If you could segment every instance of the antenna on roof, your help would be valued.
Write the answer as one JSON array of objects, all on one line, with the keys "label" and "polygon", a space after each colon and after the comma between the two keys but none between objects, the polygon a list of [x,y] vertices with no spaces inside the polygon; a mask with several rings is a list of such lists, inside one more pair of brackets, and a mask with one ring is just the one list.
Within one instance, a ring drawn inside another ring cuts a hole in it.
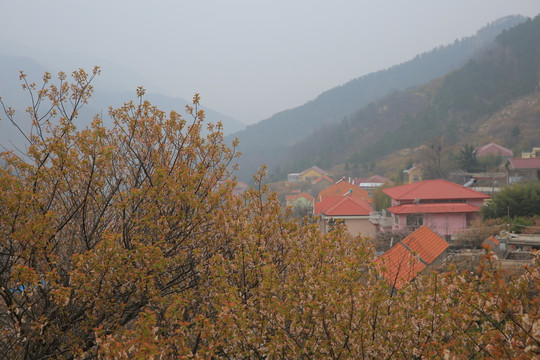
[{"label": "antenna on roof", "polygon": [[342,196],[348,196],[346,195],[352,194],[353,189],[352,188]]}]

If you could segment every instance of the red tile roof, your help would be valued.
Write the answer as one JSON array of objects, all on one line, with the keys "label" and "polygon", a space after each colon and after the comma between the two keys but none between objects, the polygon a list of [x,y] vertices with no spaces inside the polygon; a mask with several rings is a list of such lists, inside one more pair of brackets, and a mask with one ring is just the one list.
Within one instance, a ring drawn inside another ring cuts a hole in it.
[{"label": "red tile roof", "polygon": [[540,158],[514,158],[508,160],[511,166],[515,169],[540,169]]},{"label": "red tile roof", "polygon": [[490,236],[489,239],[490,240],[496,245],[499,245],[500,243],[500,241],[496,238],[494,236]]},{"label": "red tile roof", "polygon": [[429,264],[430,264],[446,250],[450,246],[447,242],[435,233],[428,227],[424,225],[409,235],[404,239],[382,255],[376,261],[377,265],[384,266],[382,270],[382,274],[390,284],[399,289],[405,284],[409,282]]},{"label": "red tile roof", "polygon": [[398,243],[376,260],[377,264],[382,267],[381,270],[384,277],[392,286],[399,290],[407,283],[413,280],[416,276],[419,273],[427,267],[402,244]]},{"label": "red tile roof", "polygon": [[[336,203],[327,208],[322,207],[321,212],[328,216],[368,216],[373,210],[369,204],[364,200],[356,198],[352,196],[348,195],[343,197]],[[322,203],[324,203],[327,198],[323,198]]]},{"label": "red tile roof", "polygon": [[310,201],[314,201],[314,197],[308,193],[304,192],[303,192],[299,194],[286,195],[286,202],[293,202],[298,199],[302,197]]},{"label": "red tile roof", "polygon": [[478,146],[475,150],[476,152],[476,156],[482,156],[490,155],[500,156],[511,157],[513,156],[513,152],[509,149],[494,143],[489,143],[489,144],[479,147]]},{"label": "red tile roof", "polygon": [[320,192],[317,198],[319,200],[324,197],[331,196],[342,196],[350,192],[354,197],[362,199],[369,201],[369,193],[365,190],[359,187],[349,183],[343,180],[341,180],[336,183],[326,188]]},{"label": "red tile roof", "polygon": [[391,207],[387,209],[390,212],[397,215],[404,214],[417,214],[440,213],[470,213],[479,212],[481,209],[478,207],[465,203],[435,203],[431,204],[404,204]]},{"label": "red tile roof", "polygon": [[485,199],[489,198],[489,195],[484,194],[458,184],[453,183],[446,180],[438,179],[440,180],[427,180],[385,189],[382,191],[393,199],[403,201],[412,201],[416,199],[425,200],[452,200],[481,199]]},{"label": "red tile roof", "polygon": [[331,207],[332,207],[344,198],[343,196],[325,196],[319,201],[315,201],[314,204],[314,214],[317,215],[321,215],[324,211],[325,210]]},{"label": "red tile roof", "polygon": [[428,226],[424,225],[406,237],[402,242],[410,248],[414,253],[419,255],[421,259],[430,264],[449,247],[449,244],[443,239],[429,228]]}]

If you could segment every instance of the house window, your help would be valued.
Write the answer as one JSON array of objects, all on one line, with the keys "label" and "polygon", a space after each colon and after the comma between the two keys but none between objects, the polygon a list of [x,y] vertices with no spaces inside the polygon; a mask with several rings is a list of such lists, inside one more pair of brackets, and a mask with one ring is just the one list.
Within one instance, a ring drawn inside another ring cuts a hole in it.
[{"label": "house window", "polygon": [[415,174],[414,176],[413,174],[413,180],[414,182],[418,182],[419,180],[419,175]]},{"label": "house window", "polygon": [[394,218],[395,224],[399,224],[399,216],[397,215],[395,215],[395,220]]},{"label": "house window", "polygon": [[422,215],[408,215],[407,218],[407,226],[410,227],[419,227],[423,225],[423,219]]}]

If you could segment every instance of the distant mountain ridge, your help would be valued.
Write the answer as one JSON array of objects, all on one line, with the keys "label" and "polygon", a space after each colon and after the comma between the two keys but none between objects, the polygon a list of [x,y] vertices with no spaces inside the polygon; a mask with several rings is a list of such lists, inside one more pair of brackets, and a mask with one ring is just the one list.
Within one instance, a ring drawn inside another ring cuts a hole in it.
[{"label": "distant mountain ridge", "polygon": [[425,83],[442,76],[462,65],[479,51],[488,47],[492,44],[496,36],[504,30],[522,22],[527,18],[515,15],[499,19],[482,28],[473,36],[457,40],[453,44],[441,46],[402,64],[357,78],[323,93],[313,100],[296,108],[280,112],[256,124],[248,126],[243,130],[228,137],[228,141],[234,137],[238,137],[240,141],[239,149],[243,155],[239,160],[240,168],[238,176],[246,181],[256,170],[263,163],[272,168],[291,162],[290,146],[303,140],[322,127],[337,123],[369,104],[393,92],[402,90]]},{"label": "distant mountain ridge", "polygon": [[[95,92],[88,105],[84,107],[79,117],[81,123],[88,123],[95,114],[102,114],[106,122],[109,106],[117,107],[130,100],[136,99],[136,86],[145,85],[144,79],[134,71],[116,64],[104,63],[106,67],[102,69],[102,74],[95,79],[93,83]],[[10,48],[5,48],[0,51],[0,95],[6,104],[17,110],[17,115],[21,121],[25,120],[24,111],[29,104],[28,93],[21,90],[21,85],[18,77],[21,70],[27,74],[29,81],[40,84],[43,74],[47,71],[51,72],[54,78],[59,69],[53,68],[31,57],[16,54],[27,49],[17,49],[10,52]],[[148,84],[150,89],[145,97],[161,109],[165,111],[175,110],[184,116],[185,104],[191,104],[191,100],[170,97],[151,90],[155,86]],[[225,134],[236,132],[244,128],[245,124],[205,106],[203,95],[201,108],[206,111],[206,120],[213,123],[222,122]],[[22,140],[17,131],[8,121],[0,121],[0,144],[5,146],[9,143],[20,144]],[[85,60],[81,67],[91,61],[99,61],[98,60]],[[73,69],[60,69],[69,74]],[[2,45],[11,45],[5,41],[0,41]],[[2,113],[0,119],[5,119]],[[91,71],[88,67],[84,70]],[[77,61],[78,57],[72,60]],[[46,55],[50,57],[54,55]]]},{"label": "distant mountain ridge", "polygon": [[390,155],[420,146],[435,137],[444,138],[447,147],[463,146],[466,142],[477,146],[494,141],[501,145],[518,150],[536,145],[540,138],[540,15],[502,32],[497,38],[493,46],[478,54],[461,67],[431,82],[400,92],[396,92],[370,104],[340,123],[326,126],[287,149],[288,163],[281,163],[282,171],[316,165],[326,168],[345,163],[366,168],[368,164],[381,160]]}]

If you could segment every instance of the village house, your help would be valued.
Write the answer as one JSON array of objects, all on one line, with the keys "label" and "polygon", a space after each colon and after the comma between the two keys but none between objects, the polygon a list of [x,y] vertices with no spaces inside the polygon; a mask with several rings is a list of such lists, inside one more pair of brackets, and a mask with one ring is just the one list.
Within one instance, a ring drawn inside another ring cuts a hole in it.
[{"label": "village house", "polygon": [[374,190],[383,186],[386,184],[392,187],[393,183],[390,179],[383,176],[378,175],[374,175],[368,178],[352,178],[349,182],[367,191],[371,197]]},{"label": "village house", "polygon": [[506,259],[529,260],[533,259],[533,251],[537,251],[540,250],[540,235],[536,234],[515,234],[504,231],[498,235],[490,237],[483,242],[483,245],[486,246],[497,255],[499,259]]},{"label": "village house", "polygon": [[522,151],[522,153],[521,157],[524,158],[540,158],[540,147],[533,147],[531,151]]},{"label": "village house", "polygon": [[336,183],[326,188],[319,193],[314,204],[314,215],[319,218],[319,225],[322,232],[326,233],[331,230],[335,224],[341,222],[345,224],[350,234],[354,236],[361,234],[366,235],[375,233],[376,227],[370,220],[371,215],[374,211],[370,204],[370,200],[368,192],[348,182],[343,178]]},{"label": "village house", "polygon": [[387,251],[376,260],[376,264],[381,267],[383,276],[393,288],[399,290],[406,284],[410,282],[421,272],[428,267],[432,267],[440,264],[449,245],[448,243],[428,227],[424,225],[410,234]]},{"label": "village house", "polygon": [[[320,177],[325,177],[326,173],[325,171],[320,168],[316,166],[312,166],[311,168],[305,170],[300,173],[289,173],[287,176],[287,182],[308,182],[313,184],[316,180],[322,178]],[[334,182],[330,179],[330,183]],[[325,180],[329,178],[327,176]]]},{"label": "village house", "polygon": [[382,191],[391,198],[391,206],[387,210],[392,215],[392,231],[399,231],[414,230],[424,225],[428,225],[432,230],[448,239],[453,235],[464,231],[472,220],[476,219],[485,200],[490,198],[490,196],[460,185],[442,179],[440,180],[426,180],[410,184],[384,189]]},{"label": "village house", "polygon": [[312,166],[312,167],[300,173],[300,181],[309,182],[311,182],[326,174],[326,172],[320,168],[316,166]]},{"label": "village house", "polygon": [[540,180],[540,157],[532,157],[530,158],[516,158],[510,159],[505,163],[507,183],[510,184],[531,182]]},{"label": "village house", "polygon": [[475,153],[476,157],[493,156],[497,157],[500,156],[503,160],[507,160],[513,157],[513,153],[512,150],[494,143],[490,143],[483,146],[475,148]]},{"label": "village house", "polygon": [[323,196],[320,201],[314,202],[314,215],[318,217],[320,230],[324,233],[328,233],[337,223],[342,223],[347,227],[348,231],[352,236],[363,235],[373,235],[376,231],[375,225],[370,221],[370,217],[373,210],[370,204],[363,199],[355,197],[351,192],[347,194],[339,196]]},{"label": "village house", "polygon": [[408,170],[403,170],[404,176],[404,181],[408,183],[412,183],[422,181],[423,179],[423,173],[422,164],[418,163],[414,163],[411,168],[407,169]]},{"label": "village house", "polygon": [[346,194],[351,194],[355,197],[370,202],[369,193],[365,190],[348,182],[343,177],[341,180],[319,192],[317,197],[317,201],[320,201],[322,197],[331,196],[342,196]]}]

